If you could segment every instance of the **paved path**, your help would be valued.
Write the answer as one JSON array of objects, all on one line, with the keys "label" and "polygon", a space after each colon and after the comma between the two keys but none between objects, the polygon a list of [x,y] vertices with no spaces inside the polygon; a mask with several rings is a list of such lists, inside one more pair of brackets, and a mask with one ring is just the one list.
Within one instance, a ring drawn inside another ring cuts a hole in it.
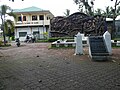
[{"label": "paved path", "polygon": [[13,43],[13,46],[9,48],[1,48],[0,51],[0,90],[120,90],[120,65],[117,63],[111,61],[101,62],[94,62],[90,60],[87,54],[87,49],[84,49],[85,55],[81,56],[74,56],[74,49],[48,49],[49,44],[45,43],[36,43],[34,44],[25,44],[20,47],[16,47]]}]

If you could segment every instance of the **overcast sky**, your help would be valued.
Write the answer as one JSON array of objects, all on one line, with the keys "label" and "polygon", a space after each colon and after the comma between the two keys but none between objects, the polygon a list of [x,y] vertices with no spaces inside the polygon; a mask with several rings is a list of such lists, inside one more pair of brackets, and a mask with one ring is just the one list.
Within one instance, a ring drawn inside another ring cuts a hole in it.
[{"label": "overcast sky", "polygon": [[[78,6],[72,1],[74,0],[23,0],[25,1],[19,0],[15,0],[14,2],[7,0],[0,0],[0,5],[1,5],[5,4],[9,6],[13,9],[20,9],[29,7],[34,6],[38,7],[45,10],[49,10],[56,16],[60,16],[64,15],[64,13],[66,9],[70,9],[71,14],[77,11],[78,11]],[[103,9],[108,6],[114,5],[113,1],[112,3],[111,0],[95,0],[95,4],[94,6],[95,8],[99,8]]]}]

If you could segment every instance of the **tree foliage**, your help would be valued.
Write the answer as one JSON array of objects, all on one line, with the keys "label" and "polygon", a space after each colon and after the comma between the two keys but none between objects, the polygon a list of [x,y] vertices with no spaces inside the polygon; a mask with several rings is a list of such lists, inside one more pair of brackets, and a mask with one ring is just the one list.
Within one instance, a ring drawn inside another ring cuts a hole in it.
[{"label": "tree foliage", "polygon": [[[108,6],[104,9],[106,10],[103,10],[99,8],[96,10],[95,9],[94,15],[102,15],[108,18],[113,18],[113,13],[114,15],[113,11],[113,7]],[[120,7],[119,5],[116,9],[115,19],[119,14],[120,16]]]},{"label": "tree foliage", "polygon": [[[12,10],[9,6],[5,5],[2,5],[0,8],[0,13],[2,22],[2,26],[1,26],[3,31],[4,45],[6,45],[6,37],[5,39],[6,35],[7,34],[9,34],[7,33],[11,31],[11,33],[14,29],[14,25],[13,21],[6,19],[6,16],[10,16],[14,18],[15,19],[16,19],[16,15],[12,12]],[[9,12],[8,13],[8,11],[9,11]]]},{"label": "tree foliage", "polygon": [[103,10],[99,8],[96,10],[95,9],[94,15],[101,15]]},{"label": "tree foliage", "polygon": [[[79,8],[80,12],[84,12],[89,15],[93,15],[93,11],[92,8],[93,10],[94,0],[91,0],[89,4],[88,0],[72,0],[77,4],[75,5],[79,5]],[[84,10],[85,8],[85,12]]]},{"label": "tree foliage", "polygon": [[65,16],[67,16],[67,18],[70,14],[70,10],[68,9],[67,8],[65,13],[64,11]]},{"label": "tree foliage", "polygon": [[4,24],[5,34],[9,36],[11,36],[11,33],[14,33],[14,23],[9,19],[5,21]]},{"label": "tree foliage", "polygon": [[[74,1],[76,5],[79,5],[79,11],[82,12],[83,12],[89,15],[103,15],[109,18],[113,18],[114,13],[115,13],[115,17],[118,17],[116,16],[120,15],[120,6],[117,5],[119,5],[120,3],[120,1],[119,0],[115,0],[118,2],[115,2],[116,6],[118,6],[118,7],[114,8],[116,7],[112,7],[108,6],[104,9],[106,10],[103,10],[99,8],[95,10],[95,13],[93,8],[94,4],[94,1],[96,0],[72,0]],[[116,11],[113,10],[117,9],[116,10]]]}]

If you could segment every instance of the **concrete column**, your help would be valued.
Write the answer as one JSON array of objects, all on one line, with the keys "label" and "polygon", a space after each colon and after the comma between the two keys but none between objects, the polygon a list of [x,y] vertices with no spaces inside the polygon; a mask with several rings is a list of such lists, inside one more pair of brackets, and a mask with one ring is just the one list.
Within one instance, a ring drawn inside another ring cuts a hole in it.
[{"label": "concrete column", "polygon": [[76,43],[76,35],[74,38],[74,42]]},{"label": "concrete column", "polygon": [[76,40],[76,42],[75,55],[79,54],[83,54],[83,49],[82,40],[82,36],[79,31],[77,35],[76,36],[75,42]]},{"label": "concrete column", "polygon": [[107,48],[107,49],[109,53],[109,54],[113,54],[112,53],[111,40],[111,36],[109,32],[107,30],[103,35]]},{"label": "concrete column", "polygon": [[17,27],[15,30],[15,38],[18,38]]}]

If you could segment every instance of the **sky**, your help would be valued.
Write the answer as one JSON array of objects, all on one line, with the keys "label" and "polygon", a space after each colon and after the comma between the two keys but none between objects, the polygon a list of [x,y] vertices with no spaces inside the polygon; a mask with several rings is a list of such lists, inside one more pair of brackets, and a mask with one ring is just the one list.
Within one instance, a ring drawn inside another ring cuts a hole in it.
[{"label": "sky", "polygon": [[[23,0],[25,1],[19,0],[15,0],[14,2],[7,0],[0,0],[0,5],[3,5],[4,4],[9,6],[13,9],[20,9],[29,7],[34,6],[35,6],[44,10],[50,10],[51,13],[55,16],[63,16],[65,11],[67,10],[65,9],[69,9],[70,10],[70,14],[71,14],[78,11],[78,5],[75,4],[73,0]],[[105,7],[109,6],[113,6],[114,4],[114,2],[111,2],[111,0],[95,0],[95,3],[94,8],[100,8],[104,10],[105,8]],[[89,1],[91,0],[87,0]],[[113,0],[114,1],[116,0]]]}]

